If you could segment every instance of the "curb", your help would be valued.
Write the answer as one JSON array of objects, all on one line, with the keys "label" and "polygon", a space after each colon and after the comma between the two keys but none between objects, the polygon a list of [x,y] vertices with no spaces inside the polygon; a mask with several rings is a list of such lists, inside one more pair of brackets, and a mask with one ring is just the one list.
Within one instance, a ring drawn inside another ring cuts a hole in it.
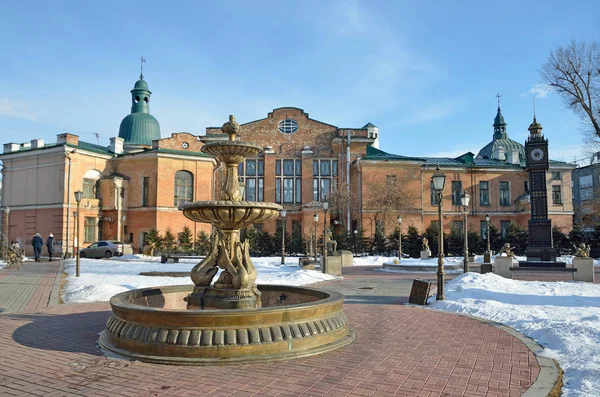
[{"label": "curb", "polygon": [[49,306],[54,306],[59,304],[60,287],[63,271],[64,273],[64,263],[61,259],[58,269],[52,290],[49,298],[48,305]]},{"label": "curb", "polygon": [[519,332],[512,328],[501,323],[467,314],[447,311],[407,304],[403,306],[418,308],[416,309],[434,310],[449,314],[453,314],[469,318],[498,328],[520,340],[533,353],[540,368],[540,371],[537,378],[520,397],[538,397],[557,396],[561,394],[558,392],[562,386],[562,376],[563,372],[558,363],[553,360],[539,355],[543,352],[544,348],[533,339]]}]

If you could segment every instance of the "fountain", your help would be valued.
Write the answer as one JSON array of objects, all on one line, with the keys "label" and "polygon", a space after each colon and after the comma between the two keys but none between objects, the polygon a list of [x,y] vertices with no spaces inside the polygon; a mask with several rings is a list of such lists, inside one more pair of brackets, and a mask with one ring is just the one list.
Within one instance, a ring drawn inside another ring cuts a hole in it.
[{"label": "fountain", "polygon": [[[134,290],[114,295],[110,301],[112,313],[99,340],[100,347],[133,359],[164,364],[197,365],[277,360],[313,355],[333,350],[351,343],[356,338],[342,309],[343,295],[336,293],[301,287],[256,284],[257,273],[250,258],[248,241],[240,242],[239,230],[251,224],[262,223],[275,219],[282,207],[274,203],[242,201],[238,176],[238,166],[246,157],[255,156],[263,149],[259,146],[236,140],[240,127],[232,115],[222,129],[230,140],[205,144],[201,150],[216,157],[226,165],[226,175],[219,200],[188,203],[182,207],[185,216],[193,221],[211,223],[217,229],[210,237],[210,249],[208,255],[190,271],[193,285],[156,287]],[[217,280],[211,284],[219,269],[223,269]]]}]

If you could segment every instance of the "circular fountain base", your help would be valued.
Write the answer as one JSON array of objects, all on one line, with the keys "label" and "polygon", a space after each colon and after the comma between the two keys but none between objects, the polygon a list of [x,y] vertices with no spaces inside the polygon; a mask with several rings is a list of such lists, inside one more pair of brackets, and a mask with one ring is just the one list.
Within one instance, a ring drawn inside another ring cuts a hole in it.
[{"label": "circular fountain base", "polygon": [[187,298],[194,289],[193,285],[148,288],[130,291],[113,296],[110,301],[113,312],[99,340],[100,346],[118,354],[141,361],[166,364],[189,365],[207,365],[279,360],[308,356],[334,350],[352,342],[356,338],[342,309],[343,296],[338,293],[307,288],[272,285],[259,285],[258,289],[261,293],[262,307],[257,309],[203,310],[187,309]]}]

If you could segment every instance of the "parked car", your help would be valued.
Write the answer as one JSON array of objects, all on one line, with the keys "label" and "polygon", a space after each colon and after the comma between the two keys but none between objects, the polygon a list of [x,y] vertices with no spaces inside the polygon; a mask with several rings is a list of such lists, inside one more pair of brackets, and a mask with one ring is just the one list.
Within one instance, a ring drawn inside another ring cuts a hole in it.
[{"label": "parked car", "polygon": [[113,256],[119,256],[123,255],[123,243],[119,241],[113,240],[107,240],[95,242],[86,248],[81,248],[79,254],[81,258],[110,258]]}]

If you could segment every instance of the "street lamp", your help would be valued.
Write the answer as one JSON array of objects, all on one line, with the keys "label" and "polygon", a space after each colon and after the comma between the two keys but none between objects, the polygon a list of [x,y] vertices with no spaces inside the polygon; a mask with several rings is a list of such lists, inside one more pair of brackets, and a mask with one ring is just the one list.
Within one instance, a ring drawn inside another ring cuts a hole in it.
[{"label": "street lamp", "polygon": [[484,263],[491,263],[491,258],[490,237],[489,229],[490,223],[490,216],[487,212],[485,216],[486,228],[487,248],[487,249],[484,255]]},{"label": "street lamp", "polygon": [[355,228],[353,232],[354,234],[354,242],[355,254],[358,256],[358,237],[358,230],[356,229]]},{"label": "street lamp", "polygon": [[5,225],[5,251],[5,258],[7,253],[10,246],[9,239],[9,219],[10,207],[6,206],[5,209],[6,218]]},{"label": "street lamp", "polygon": [[431,178],[438,202],[438,219],[439,225],[438,248],[437,294],[436,296],[436,300],[444,300],[444,288],[443,249],[443,236],[442,213],[442,207],[443,191],[446,177],[444,173],[440,171],[439,164]]},{"label": "street lamp", "polygon": [[327,264],[327,254],[328,254],[326,234],[327,230],[326,226],[327,212],[329,203],[325,200],[322,204],[324,211],[324,217],[323,222],[324,220],[323,233],[323,272],[325,272]]},{"label": "street lamp", "polygon": [[401,262],[402,250],[401,242],[402,234],[402,230],[401,226],[402,222],[402,217],[398,215],[397,220],[399,228],[399,240],[398,259],[399,263]]},{"label": "street lamp", "polygon": [[314,261],[317,261],[317,224],[319,217],[318,213],[316,213],[313,215],[314,225],[314,234],[313,238],[314,244]]},{"label": "street lamp", "polygon": [[280,213],[283,219],[282,230],[282,237],[281,256],[281,265],[285,265],[285,242],[286,222],[286,210],[281,210]]},{"label": "street lamp", "polygon": [[125,225],[126,215],[122,215],[121,219],[122,227],[122,242],[125,243]]},{"label": "street lamp", "polygon": [[[77,190],[79,191],[74,192],[75,198],[77,205],[76,229],[76,237],[78,242],[77,246],[79,247],[80,227],[80,203],[82,199],[83,195],[83,191]],[[79,248],[77,248],[76,261],[76,277],[80,277],[80,255]]]},{"label": "street lamp", "polygon": [[468,249],[467,226],[467,216],[470,199],[470,195],[464,190],[461,196],[461,203],[463,207],[464,221],[463,219],[464,229],[463,231],[464,235],[464,258],[463,262],[464,266],[464,273],[467,273],[469,271],[468,258]]}]

